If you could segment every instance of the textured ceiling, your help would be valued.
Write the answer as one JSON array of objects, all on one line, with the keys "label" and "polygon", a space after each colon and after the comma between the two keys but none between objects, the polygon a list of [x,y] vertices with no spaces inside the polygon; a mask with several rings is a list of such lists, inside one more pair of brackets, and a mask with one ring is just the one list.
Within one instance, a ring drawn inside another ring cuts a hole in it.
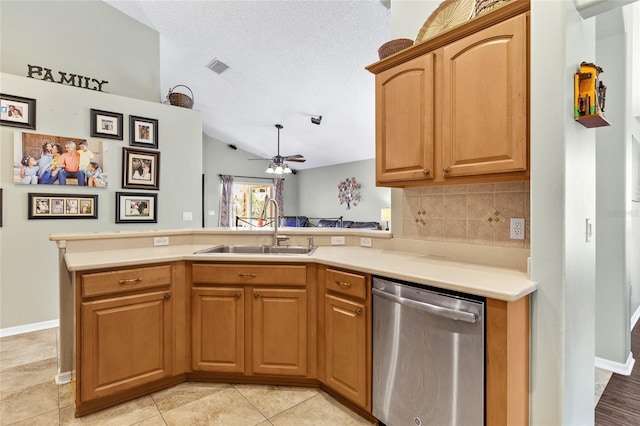
[{"label": "textured ceiling", "polygon": [[[291,164],[292,168],[303,169],[373,158],[375,154],[375,109],[374,76],[363,68],[378,60],[377,48],[390,39],[390,12],[379,0],[339,1],[298,0],[282,1],[211,1],[105,0],[109,4],[160,33],[161,86],[165,96],[169,89],[179,84],[189,86],[194,94],[194,109],[202,111],[204,133],[213,138],[265,158],[275,156],[277,148],[276,122],[284,126],[280,135],[281,155],[303,154],[307,162]],[[205,67],[216,57],[230,68],[219,75]],[[309,118],[323,115],[321,125],[312,124]]]}]

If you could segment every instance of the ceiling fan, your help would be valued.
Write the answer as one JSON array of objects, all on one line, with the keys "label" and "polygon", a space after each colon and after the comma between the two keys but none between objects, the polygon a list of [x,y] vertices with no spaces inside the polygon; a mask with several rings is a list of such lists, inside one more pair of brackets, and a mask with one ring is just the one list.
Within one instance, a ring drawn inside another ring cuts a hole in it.
[{"label": "ceiling fan", "polygon": [[278,137],[277,154],[273,157],[267,159],[270,163],[266,173],[279,175],[282,174],[293,173],[286,162],[305,162],[306,160],[303,155],[299,154],[284,156],[280,156],[280,130],[284,127],[280,124],[274,124],[278,132]]}]

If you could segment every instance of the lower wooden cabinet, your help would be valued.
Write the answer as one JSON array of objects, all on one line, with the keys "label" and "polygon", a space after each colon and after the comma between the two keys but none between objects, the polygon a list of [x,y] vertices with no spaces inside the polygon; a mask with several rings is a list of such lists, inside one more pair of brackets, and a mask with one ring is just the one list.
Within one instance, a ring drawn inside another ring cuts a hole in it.
[{"label": "lower wooden cabinet", "polygon": [[[100,297],[94,299],[84,298],[79,306],[79,313],[77,341],[76,403],[80,403],[111,395],[159,380],[173,375],[174,357],[174,329],[173,314],[174,310],[169,266],[147,269],[135,269],[96,274],[86,274],[81,280],[79,291]],[[108,284],[100,292],[92,292],[93,283]],[[151,280],[149,274],[157,280],[154,285],[144,288]]]},{"label": "lower wooden cabinet", "polygon": [[193,370],[241,373],[245,372],[245,337],[244,333],[245,327],[245,289],[241,287],[231,288],[205,288],[192,288],[192,338]]},{"label": "lower wooden cabinet", "polygon": [[324,383],[331,389],[369,412],[371,408],[371,341],[370,280],[369,276],[326,267],[324,287],[324,345]]},{"label": "lower wooden cabinet", "polygon": [[317,303],[315,298],[309,298],[307,286],[315,284],[315,278],[308,279],[307,274],[312,272],[304,265],[198,264],[192,266],[192,313],[191,317],[192,351],[192,366],[194,371],[299,377],[304,378],[310,375],[309,360],[311,348],[315,348],[315,342],[310,342],[309,335],[316,325],[315,316],[310,318],[308,305]]},{"label": "lower wooden cabinet", "polygon": [[325,383],[330,387],[352,401],[364,407],[368,405],[367,383],[368,383],[366,360],[367,360],[367,307],[363,304],[343,299],[330,295],[325,295]]},{"label": "lower wooden cabinet", "polygon": [[252,372],[258,374],[306,376],[307,372],[307,305],[306,289],[252,288]]}]

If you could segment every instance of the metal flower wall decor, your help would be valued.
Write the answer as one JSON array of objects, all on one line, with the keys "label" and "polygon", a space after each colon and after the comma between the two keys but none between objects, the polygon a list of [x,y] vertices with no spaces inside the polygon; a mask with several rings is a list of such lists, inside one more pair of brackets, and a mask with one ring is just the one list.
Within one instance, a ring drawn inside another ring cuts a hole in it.
[{"label": "metal flower wall decor", "polygon": [[340,204],[346,204],[346,208],[350,209],[352,205],[355,207],[361,199],[360,190],[361,184],[357,182],[355,177],[351,177],[339,183],[338,188],[338,197]]}]

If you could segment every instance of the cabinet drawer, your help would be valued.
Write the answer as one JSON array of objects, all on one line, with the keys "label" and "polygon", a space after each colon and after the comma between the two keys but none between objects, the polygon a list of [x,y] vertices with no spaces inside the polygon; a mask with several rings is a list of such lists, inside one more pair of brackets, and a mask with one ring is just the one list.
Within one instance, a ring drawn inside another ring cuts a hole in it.
[{"label": "cabinet drawer", "polygon": [[366,286],[367,280],[365,276],[363,275],[336,270],[328,268],[326,270],[326,290],[363,299],[366,299]]},{"label": "cabinet drawer", "polygon": [[306,285],[306,266],[302,265],[266,265],[244,264],[194,264],[192,267],[192,281],[196,283],[219,284],[247,284],[300,285]]},{"label": "cabinet drawer", "polygon": [[82,275],[82,297],[91,297],[134,290],[151,288],[163,286],[169,286],[171,283],[171,265],[158,266],[145,268],[138,268],[114,271],[89,274]]}]

